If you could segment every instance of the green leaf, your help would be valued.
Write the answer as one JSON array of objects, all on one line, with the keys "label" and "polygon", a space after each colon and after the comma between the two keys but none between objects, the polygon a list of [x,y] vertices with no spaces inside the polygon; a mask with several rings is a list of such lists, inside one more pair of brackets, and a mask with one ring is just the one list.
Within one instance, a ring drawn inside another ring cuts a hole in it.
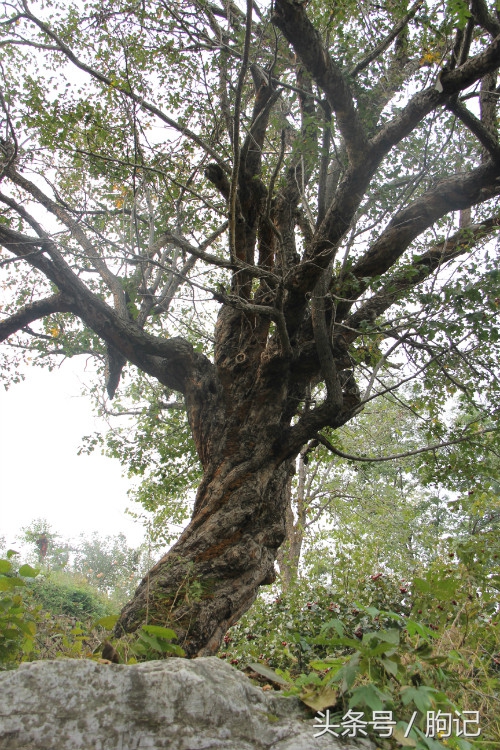
[{"label": "green leaf", "polygon": [[112,630],[118,620],[119,615],[112,615],[104,617],[97,620],[95,623],[96,626],[99,626],[107,630]]},{"label": "green leaf", "polygon": [[145,625],[140,629],[145,633],[170,640],[176,638],[177,636],[174,630],[162,626],[150,625]]},{"label": "green leaf", "polygon": [[28,577],[35,578],[39,573],[40,572],[27,564],[24,564],[19,570],[19,575],[23,576],[24,577]]},{"label": "green leaf", "polygon": [[4,574],[10,572],[11,568],[12,570],[12,565],[9,561],[4,559],[0,559],[0,574]]},{"label": "green leaf", "polygon": [[356,678],[359,671],[361,654],[357,652],[342,669],[342,677],[341,688],[342,692],[347,692],[352,686]]},{"label": "green leaf", "polygon": [[407,620],[405,624],[406,629],[409,635],[412,636],[417,634],[424,637],[429,637],[436,638],[436,633],[426,626],[416,622],[412,620]]},{"label": "green leaf", "polygon": [[382,630],[377,632],[376,634],[379,640],[395,645],[398,645],[400,641],[400,630],[394,628],[390,628],[392,629]]},{"label": "green leaf", "polygon": [[416,590],[425,593],[430,593],[432,589],[431,584],[427,581],[421,578],[417,577],[413,579],[413,585]]},{"label": "green leaf", "polygon": [[161,653],[163,650],[163,645],[156,637],[148,635],[147,633],[141,632],[140,636],[140,640],[141,644],[149,646],[152,649]]},{"label": "green leaf", "polygon": [[447,746],[431,737],[429,737],[421,731],[418,727],[414,727],[416,733],[420,736],[420,740],[423,744],[429,750],[445,750]]},{"label": "green leaf", "polygon": [[17,626],[24,634],[28,636],[32,636],[36,634],[37,630],[36,624],[32,621],[24,620],[17,620]]},{"label": "green leaf", "polygon": [[408,703],[413,702],[418,709],[424,714],[432,708],[432,703],[431,696],[437,694],[439,691],[434,688],[423,685],[416,687],[403,687],[401,690],[401,699],[404,705],[408,705]]},{"label": "green leaf", "polygon": [[386,671],[393,676],[397,675],[399,669],[399,665],[395,662],[391,660],[386,658],[382,658],[381,661]]},{"label": "green leaf", "polygon": [[321,632],[322,634],[333,628],[337,632],[339,637],[343,637],[344,633],[344,627],[342,623],[339,619],[331,619],[324,624],[321,628]]},{"label": "green leaf", "polygon": [[18,586],[26,586],[25,581],[21,578],[16,577],[12,577],[0,576],[0,591],[6,591],[14,588]]},{"label": "green leaf", "polygon": [[352,695],[349,701],[349,708],[360,706],[365,706],[373,711],[377,711],[383,709],[384,705],[388,698],[373,684],[369,684],[358,687],[352,691]]},{"label": "green leaf", "polygon": [[176,656],[181,657],[185,657],[185,652],[179,645],[171,643],[163,643],[162,652],[165,653],[170,653]]},{"label": "green leaf", "polygon": [[336,669],[340,669],[346,662],[346,657],[328,657],[327,659],[321,660],[314,660],[310,662],[310,667],[319,671],[329,670]]}]

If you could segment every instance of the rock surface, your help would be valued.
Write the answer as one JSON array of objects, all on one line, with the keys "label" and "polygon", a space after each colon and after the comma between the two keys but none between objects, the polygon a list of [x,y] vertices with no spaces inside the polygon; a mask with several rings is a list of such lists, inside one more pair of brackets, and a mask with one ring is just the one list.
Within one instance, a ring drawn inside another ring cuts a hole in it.
[{"label": "rock surface", "polygon": [[300,702],[255,687],[244,675],[215,657],[192,660],[171,659],[128,666],[73,660],[47,661],[21,665],[17,670],[0,674],[0,750],[189,750],[355,750],[374,750],[374,746],[365,740],[338,740],[329,733],[315,739],[314,719],[304,720]]}]

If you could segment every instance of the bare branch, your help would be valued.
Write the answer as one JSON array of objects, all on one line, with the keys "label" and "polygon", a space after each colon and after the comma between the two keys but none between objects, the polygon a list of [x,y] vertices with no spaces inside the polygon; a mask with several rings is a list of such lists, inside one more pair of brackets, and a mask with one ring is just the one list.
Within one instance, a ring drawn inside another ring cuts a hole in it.
[{"label": "bare branch", "polygon": [[407,25],[411,19],[415,16],[418,11],[423,4],[423,0],[417,0],[413,5],[408,13],[395,25],[393,29],[385,38],[385,39],[353,67],[349,72],[349,77],[354,77],[360,72],[365,69],[368,65],[385,52],[385,51]]},{"label": "bare branch", "polygon": [[491,131],[463,104],[452,98],[446,105],[449,110],[454,113],[477,138],[487,151],[492,159],[495,163],[500,163],[500,148],[496,135]]},{"label": "bare branch", "polygon": [[68,229],[83,249],[94,267],[99,273],[113,294],[117,311],[124,317],[129,317],[123,288],[117,276],[112,273],[100,257],[98,252],[79,224],[62,205],[54,201],[33,183],[11,167],[7,172],[8,177],[16,184],[25,190],[51,213],[57,217]]},{"label": "bare branch", "polygon": [[[122,318],[98,296],[89,290],[65,262],[54,244],[49,240],[42,238],[33,238],[14,231],[0,223],[0,244],[17,256],[26,260],[35,267],[40,269],[61,291],[74,301],[76,313],[85,324],[128,360],[155,377],[162,383],[173,390],[185,391],[189,375],[196,366],[208,370],[212,367],[207,358],[194,352],[192,345],[180,337],[164,339],[153,336],[142,331],[135,322]],[[49,253],[50,260],[44,256]]]}]

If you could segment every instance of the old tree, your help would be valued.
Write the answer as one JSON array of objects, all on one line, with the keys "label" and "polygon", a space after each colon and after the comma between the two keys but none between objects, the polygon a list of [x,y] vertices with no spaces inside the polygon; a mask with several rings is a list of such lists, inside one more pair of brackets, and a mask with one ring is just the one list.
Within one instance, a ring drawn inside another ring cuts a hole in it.
[{"label": "old tree", "polygon": [[[120,616],[117,632],[132,631],[145,621],[172,625],[188,655],[215,653],[227,628],[249,608],[261,586],[273,582],[275,557],[283,541],[295,458],[320,444],[335,450],[335,431],[357,415],[369,399],[425,379],[435,401],[469,397],[470,429],[476,430],[495,394],[494,367],[498,302],[493,241],[499,224],[500,160],[496,114],[500,40],[500,15],[483,0],[425,1],[383,0],[379,3],[274,1],[239,4],[202,0],[62,3],[46,0],[30,6],[22,0],[3,3],[2,42],[0,242],[4,302],[0,330],[11,373],[25,354],[50,364],[62,356],[93,356],[110,399],[117,390],[154,384],[166,412],[184,408],[203,472],[192,517],[176,544],[152,569]],[[414,413],[427,407],[415,384]]]}]

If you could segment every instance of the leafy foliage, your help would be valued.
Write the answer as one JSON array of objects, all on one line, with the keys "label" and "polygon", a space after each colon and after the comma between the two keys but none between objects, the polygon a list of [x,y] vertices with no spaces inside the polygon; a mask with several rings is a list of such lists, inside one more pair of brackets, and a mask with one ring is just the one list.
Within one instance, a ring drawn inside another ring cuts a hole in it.
[{"label": "leafy foliage", "polygon": [[36,628],[34,619],[29,611],[24,590],[26,586],[26,581],[36,576],[38,571],[26,564],[19,567],[15,565],[15,551],[9,550],[6,558],[0,559],[0,668],[4,669],[15,666],[21,660],[30,654],[34,647]]},{"label": "leafy foliage", "polygon": [[86,621],[103,616],[110,608],[109,603],[101,595],[88,585],[85,579],[67,574],[53,574],[47,577],[39,576],[30,586],[33,601],[39,605],[43,611],[55,615],[64,615],[79,621]]},{"label": "leafy foliage", "polygon": [[[154,384],[147,378],[139,374],[114,402],[111,428],[104,437],[100,432],[85,438],[82,452],[89,452],[100,446],[111,458],[117,458],[125,468],[129,477],[136,480],[128,495],[136,503],[128,512],[136,518],[143,518],[148,531],[149,541],[159,547],[170,544],[189,517],[192,508],[194,492],[201,476],[201,470],[188,423],[184,405],[170,392]],[[105,403],[99,405],[99,415],[110,418]]]},{"label": "leafy foliage", "polygon": [[[116,653],[121,657],[121,661],[131,664],[141,661],[155,660],[171,656],[184,657],[186,652],[178,645],[171,642],[177,638],[175,631],[170,628],[156,625],[143,625],[136,634],[119,640],[116,644]],[[99,619],[96,624],[107,630],[112,630],[117,620],[116,615]]]},{"label": "leafy foliage", "polygon": [[[487,608],[476,606],[468,590],[461,585],[462,570],[458,568],[432,580],[435,584],[442,580],[437,599],[433,589],[423,593],[420,578],[409,582],[406,589],[384,577],[364,581],[360,588],[365,595],[364,603],[346,599],[333,589],[303,583],[299,589],[270,601],[261,598],[250,612],[226,634],[220,657],[241,668],[248,666],[256,676],[298,695],[315,712],[329,709],[333,718],[340,719],[350,708],[370,715],[373,710],[391,710],[397,722],[393,738],[402,741],[414,712],[417,717],[406,744],[423,750],[428,747],[425,735],[427,711],[479,711],[483,746],[493,748],[498,730],[498,697],[499,675],[496,655],[500,646],[498,611],[490,619]],[[470,743],[451,738],[445,746],[467,749]],[[379,608],[392,603],[396,611]],[[445,747],[437,741],[435,747]]]},{"label": "leafy foliage", "polygon": [[60,535],[53,531],[51,526],[45,518],[37,518],[28,526],[23,528],[19,536],[19,540],[23,543],[31,547],[31,559],[36,562],[42,568],[46,570],[62,570],[67,565],[69,558],[69,546],[61,540]]},{"label": "leafy foliage", "polygon": [[149,554],[144,545],[136,548],[128,546],[125,534],[110,535],[103,537],[95,532],[89,536],[82,535],[75,546],[71,562],[71,570],[80,575],[102,593],[113,598],[115,608],[119,607],[130,595],[146,571],[150,563]]}]

